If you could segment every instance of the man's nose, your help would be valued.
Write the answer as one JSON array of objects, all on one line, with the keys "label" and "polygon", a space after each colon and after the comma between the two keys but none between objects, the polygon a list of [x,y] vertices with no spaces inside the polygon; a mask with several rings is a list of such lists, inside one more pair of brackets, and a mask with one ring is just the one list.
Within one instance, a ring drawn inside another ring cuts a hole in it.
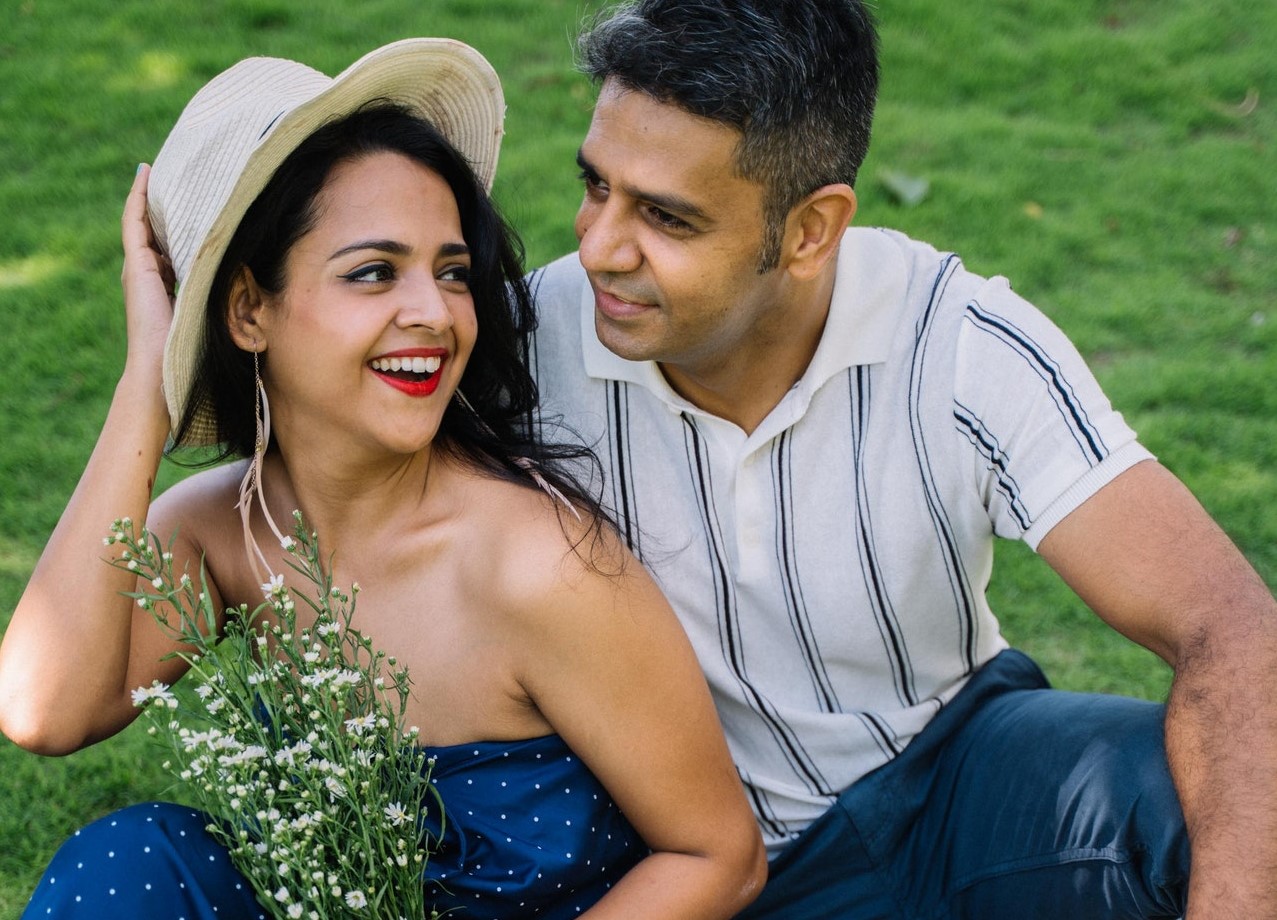
[{"label": "man's nose", "polygon": [[610,199],[605,202],[594,202],[586,199],[579,210],[575,227],[579,242],[579,258],[586,271],[605,273],[628,273],[636,270],[642,264],[642,254],[628,220],[622,211],[621,204]]}]

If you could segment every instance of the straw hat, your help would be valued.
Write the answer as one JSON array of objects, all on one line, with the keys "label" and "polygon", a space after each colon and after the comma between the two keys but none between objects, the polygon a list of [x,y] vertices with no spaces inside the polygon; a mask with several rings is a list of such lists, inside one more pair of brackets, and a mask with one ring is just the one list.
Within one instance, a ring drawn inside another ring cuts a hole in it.
[{"label": "straw hat", "polygon": [[[498,158],[504,111],[503,93],[494,70],[478,52],[457,40],[415,37],[390,44],[366,54],[334,79],[295,61],[260,57],[243,60],[207,83],[188,103],[154,161],[148,187],[149,216],[159,244],[172,261],[178,284],[174,316],[164,355],[163,384],[172,428],[175,433],[187,404],[203,347],[203,327],[211,284],[226,249],[242,217],[284,160],[319,127],[352,113],[374,100],[401,105],[429,121],[466,157],[485,188],[490,189]],[[186,443],[212,443],[216,438],[215,419],[205,406],[192,426]]]}]

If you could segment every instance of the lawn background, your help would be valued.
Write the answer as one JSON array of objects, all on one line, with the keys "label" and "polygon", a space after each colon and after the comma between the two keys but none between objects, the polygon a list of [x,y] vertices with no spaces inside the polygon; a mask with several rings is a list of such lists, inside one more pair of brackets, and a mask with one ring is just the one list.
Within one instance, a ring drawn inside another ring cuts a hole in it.
[{"label": "lawn background", "polygon": [[[907,0],[876,3],[883,39],[884,80],[873,149],[860,181],[857,223],[890,225],[959,253],[978,272],[1004,274],[1071,334],[1144,442],[1188,483],[1274,587],[1277,583],[1277,437],[1277,228],[1274,224],[1277,4],[1240,0]],[[83,465],[106,411],[124,357],[117,217],[138,160],[151,160],[184,103],[202,83],[244,55],[297,57],[332,74],[377,44],[416,34],[460,37],[486,53],[504,79],[510,112],[496,195],[527,242],[530,265],[572,249],[571,219],[579,192],[572,156],[588,122],[592,91],[570,68],[570,35],[592,5],[568,0],[367,0],[358,4],[272,0],[9,0],[0,16],[0,310],[7,326],[0,338],[0,509],[10,531],[0,546],[0,627],[5,623]],[[144,735],[132,730],[68,759],[37,759],[0,740],[0,918],[15,917],[57,842],[86,820],[143,797],[174,796]],[[1059,686],[1163,697],[1170,677],[1161,662],[1102,627],[1038,560],[1020,546],[1001,547],[992,597],[1010,638],[1036,656]],[[911,207],[899,197],[922,182],[926,195]]]}]

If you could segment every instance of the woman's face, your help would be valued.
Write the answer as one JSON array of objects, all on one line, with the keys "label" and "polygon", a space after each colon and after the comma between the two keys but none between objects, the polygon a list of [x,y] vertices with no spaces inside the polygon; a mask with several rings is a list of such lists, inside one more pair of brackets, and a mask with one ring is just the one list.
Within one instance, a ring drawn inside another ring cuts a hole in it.
[{"label": "woman's face", "polygon": [[453,193],[443,179],[425,166],[401,154],[381,152],[336,165],[315,201],[315,226],[293,246],[285,261],[285,287],[261,312],[259,322],[267,342],[263,373],[271,401],[272,423],[283,439],[298,431],[367,447],[376,452],[415,453],[436,435],[443,413],[461,378],[476,338],[476,321],[469,283],[470,258]]}]

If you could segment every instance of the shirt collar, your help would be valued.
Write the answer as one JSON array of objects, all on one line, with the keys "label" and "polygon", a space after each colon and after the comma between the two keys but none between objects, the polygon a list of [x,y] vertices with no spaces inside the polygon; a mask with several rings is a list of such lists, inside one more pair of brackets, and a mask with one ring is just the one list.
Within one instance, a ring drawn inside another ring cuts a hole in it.
[{"label": "shirt collar", "polygon": [[[852,367],[885,362],[902,312],[900,308],[906,293],[906,264],[898,245],[885,233],[877,229],[848,228],[841,242],[830,308],[821,341],[798,386],[812,393],[835,374]],[[649,389],[673,407],[690,409],[691,405],[671,389],[654,361],[634,362],[615,355],[599,342],[595,331],[593,291],[588,284],[583,285],[579,306],[585,370],[590,377],[635,383]]]}]

